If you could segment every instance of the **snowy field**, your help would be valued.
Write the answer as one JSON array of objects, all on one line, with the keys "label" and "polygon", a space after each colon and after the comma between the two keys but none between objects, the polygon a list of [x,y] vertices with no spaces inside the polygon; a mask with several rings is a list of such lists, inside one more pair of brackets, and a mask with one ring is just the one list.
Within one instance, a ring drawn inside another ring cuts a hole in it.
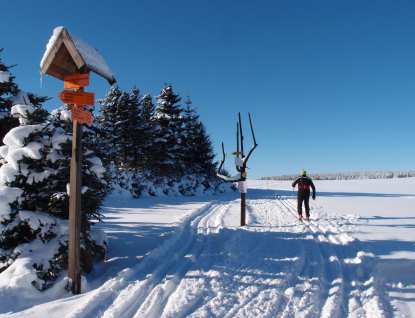
[{"label": "snowy field", "polygon": [[7,270],[0,275],[0,317],[115,317],[377,317],[415,317],[415,207],[415,178],[397,179],[336,181],[316,181],[317,199],[311,202],[311,222],[300,222],[297,218],[295,197],[290,182],[270,181],[248,181],[247,208],[247,226],[240,227],[240,194],[232,193],[215,196],[146,198],[134,200],[122,195],[109,197],[103,210],[104,222],[97,226],[105,230],[109,238],[109,260],[97,266],[93,273],[83,278],[82,294],[75,296],[65,291],[66,280],[62,276],[52,289],[42,293],[28,285],[19,269]]}]

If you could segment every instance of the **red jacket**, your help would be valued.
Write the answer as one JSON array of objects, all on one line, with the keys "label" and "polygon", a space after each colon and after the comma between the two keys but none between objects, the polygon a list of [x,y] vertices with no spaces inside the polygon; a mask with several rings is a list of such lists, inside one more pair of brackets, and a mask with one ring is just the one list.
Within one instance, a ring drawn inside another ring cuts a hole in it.
[{"label": "red jacket", "polygon": [[292,183],[292,187],[294,187],[298,184],[299,191],[302,190],[306,190],[310,191],[310,187],[312,188],[313,192],[313,196],[315,196],[316,192],[315,187],[313,183],[312,179],[304,175],[301,176],[300,176]]}]

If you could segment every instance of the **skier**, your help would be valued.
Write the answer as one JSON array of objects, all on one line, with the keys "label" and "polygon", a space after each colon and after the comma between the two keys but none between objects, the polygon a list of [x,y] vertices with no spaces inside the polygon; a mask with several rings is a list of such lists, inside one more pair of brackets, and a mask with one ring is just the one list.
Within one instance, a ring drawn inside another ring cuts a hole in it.
[{"label": "skier", "polygon": [[312,199],[315,200],[315,196],[316,192],[315,187],[311,178],[310,178],[305,174],[307,174],[305,170],[301,170],[301,176],[298,177],[292,184],[293,189],[297,184],[298,184],[297,207],[299,216],[299,220],[302,220],[303,216],[302,215],[302,204],[304,200],[305,211],[306,213],[306,220],[309,221],[310,214],[309,213],[309,207],[310,187],[311,187],[313,191]]}]

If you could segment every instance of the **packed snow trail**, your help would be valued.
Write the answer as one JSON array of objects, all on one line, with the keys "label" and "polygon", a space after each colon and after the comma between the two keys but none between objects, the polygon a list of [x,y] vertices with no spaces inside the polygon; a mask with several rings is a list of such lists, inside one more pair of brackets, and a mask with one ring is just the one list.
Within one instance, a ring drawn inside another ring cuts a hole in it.
[{"label": "packed snow trail", "polygon": [[[373,255],[364,251],[359,241],[348,235],[347,231],[356,220],[356,216],[328,214],[312,206],[310,222],[298,222],[295,200],[280,196],[275,191],[256,189],[251,191],[247,203],[247,226],[239,227],[240,199],[209,203],[190,214],[163,245],[151,253],[118,284],[123,288],[116,289],[105,311],[98,314],[104,317],[388,317],[383,289],[377,285],[371,272],[375,259]],[[90,309],[87,317],[96,317],[97,311]]]},{"label": "packed snow trail", "polygon": [[[120,318],[143,317],[293,317],[388,317],[392,315],[386,292],[375,278],[374,268],[375,256],[367,252],[360,241],[349,235],[358,220],[358,216],[329,213],[315,206],[311,206],[311,221],[299,222],[296,210],[296,200],[275,190],[259,189],[250,189],[247,198],[247,225],[240,228],[240,200],[238,194],[213,197],[226,200],[208,202],[188,211],[161,245],[151,250],[143,257],[137,254],[134,267],[129,266],[98,287],[85,294],[68,298],[62,301],[71,303],[73,309],[69,317],[107,317]],[[30,316],[30,308],[27,312],[16,313],[16,317]],[[58,314],[59,302],[53,312]]]}]

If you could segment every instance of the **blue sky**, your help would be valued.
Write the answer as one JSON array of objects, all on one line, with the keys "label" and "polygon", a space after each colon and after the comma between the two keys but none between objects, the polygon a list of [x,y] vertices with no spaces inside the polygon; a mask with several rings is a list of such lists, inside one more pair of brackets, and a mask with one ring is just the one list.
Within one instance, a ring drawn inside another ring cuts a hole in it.
[{"label": "blue sky", "polygon": [[[251,114],[258,146],[249,160],[248,178],[298,173],[304,168],[310,173],[388,170],[415,170],[415,121],[415,1],[287,1],[172,1],[28,1],[3,0],[0,24],[0,57],[6,65],[18,64],[11,71],[21,90],[55,97],[44,106],[50,111],[63,105],[56,96],[63,88],[63,82],[52,77],[39,74],[41,59],[55,27],[63,26],[99,50],[114,74],[122,90],[131,91],[135,84],[143,93],[157,96],[165,83],[171,83],[174,91],[185,99],[188,94],[212,138],[219,161],[222,141],[228,156],[224,165],[236,175],[231,153],[236,150],[236,125],[239,111],[242,115],[246,153],[252,146],[247,113]],[[90,86],[85,91],[94,92],[97,98],[103,98],[110,87],[107,81],[93,73]]]}]

